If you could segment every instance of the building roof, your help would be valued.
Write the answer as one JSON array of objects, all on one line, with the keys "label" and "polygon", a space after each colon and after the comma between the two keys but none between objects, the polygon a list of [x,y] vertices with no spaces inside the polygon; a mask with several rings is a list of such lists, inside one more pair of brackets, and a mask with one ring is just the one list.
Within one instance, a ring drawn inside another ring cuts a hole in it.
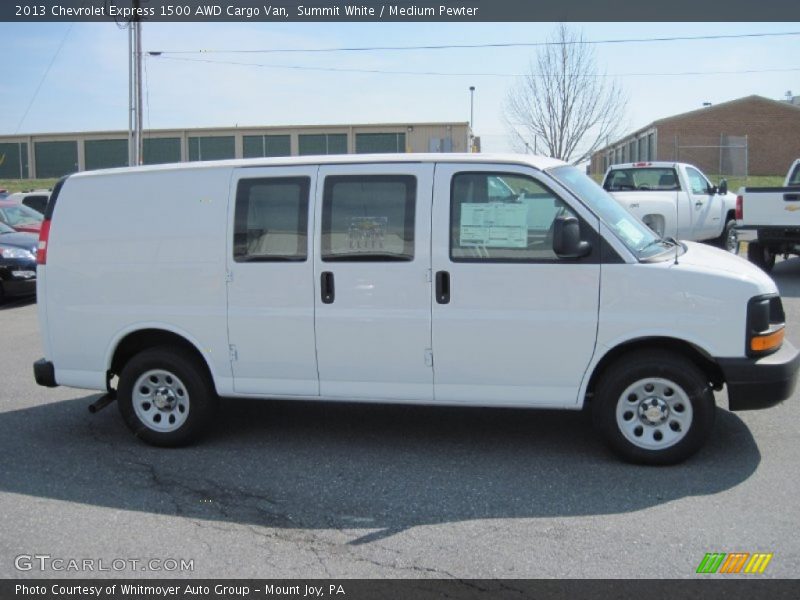
[{"label": "building roof", "polygon": [[[224,134],[229,135],[234,132],[240,132],[246,135],[250,132],[295,130],[314,131],[378,128],[439,127],[445,126],[458,127],[469,127],[469,123],[465,121],[444,121],[442,122],[412,122],[378,123],[326,124],[284,125],[239,125],[211,127],[184,127],[160,129],[154,129],[144,128],[143,133],[143,138],[162,137],[185,133],[207,134]],[[0,140],[4,141],[15,140],[23,140],[29,137],[43,138],[50,137],[84,137],[107,136],[124,138],[128,136],[128,130],[95,130],[93,131],[67,132],[50,132],[7,134],[0,134]]]}]

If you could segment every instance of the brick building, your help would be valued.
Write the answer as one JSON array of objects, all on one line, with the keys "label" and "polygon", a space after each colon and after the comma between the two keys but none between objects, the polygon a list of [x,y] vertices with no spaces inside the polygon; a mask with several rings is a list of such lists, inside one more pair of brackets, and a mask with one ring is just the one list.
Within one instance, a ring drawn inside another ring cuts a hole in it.
[{"label": "brick building", "polygon": [[800,156],[800,107],[790,102],[772,100],[761,96],[753,95],[658,120],[634,132],[596,152],[591,158],[591,173],[602,173],[612,164],[645,160],[671,160],[695,164],[708,174],[731,175],[783,175],[794,160]]}]

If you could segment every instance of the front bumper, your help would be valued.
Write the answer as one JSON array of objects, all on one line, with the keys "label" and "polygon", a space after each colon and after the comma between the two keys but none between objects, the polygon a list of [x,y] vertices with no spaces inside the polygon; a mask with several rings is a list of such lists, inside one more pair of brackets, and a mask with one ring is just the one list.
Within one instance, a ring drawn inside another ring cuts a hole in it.
[{"label": "front bumper", "polygon": [[36,292],[36,278],[30,278],[28,279],[4,279],[2,282],[3,290],[7,296],[23,296],[34,295]]},{"label": "front bumper", "polygon": [[773,406],[790,397],[794,392],[800,367],[800,352],[786,340],[777,352],[760,358],[721,358],[717,360],[725,378],[729,400],[729,407],[731,411],[762,409]]}]

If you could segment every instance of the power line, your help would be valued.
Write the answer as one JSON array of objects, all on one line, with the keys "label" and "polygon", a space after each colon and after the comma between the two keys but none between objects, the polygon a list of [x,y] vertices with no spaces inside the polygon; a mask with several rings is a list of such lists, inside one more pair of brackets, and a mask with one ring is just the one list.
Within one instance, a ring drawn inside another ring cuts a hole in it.
[{"label": "power line", "polygon": [[[471,77],[493,77],[516,78],[527,77],[536,74],[502,73],[474,73],[422,71],[347,68],[331,67],[321,67],[279,64],[268,64],[207,59],[174,57],[150,54],[151,57],[156,56],[163,60],[252,67],[272,69],[278,69],[331,72],[338,73],[357,73],[389,75],[436,76]],[[800,71],[800,67],[705,71],[691,71],[659,73],[655,72],[623,73],[598,73],[593,77],[654,77],[737,74],[746,74]]]},{"label": "power line", "polygon": [[59,54],[74,24],[71,22],[60,42],[60,43],[52,57],[39,82],[15,130],[15,134],[19,133],[20,129],[32,106],[39,93],[40,90],[55,61]]},{"label": "power line", "polygon": [[381,46],[359,47],[248,49],[159,50],[150,52],[151,55],[176,54],[209,54],[290,53],[368,52],[375,51],[400,51],[489,48],[534,47],[557,45],[589,44],[594,45],[686,41],[754,38],[796,36],[800,35],[798,31],[789,32],[773,32],[692,36],[681,36],[642,38],[632,38],[597,40],[578,40],[566,42],[547,41],[539,42],[508,42],[468,44],[419,45],[415,46]]}]

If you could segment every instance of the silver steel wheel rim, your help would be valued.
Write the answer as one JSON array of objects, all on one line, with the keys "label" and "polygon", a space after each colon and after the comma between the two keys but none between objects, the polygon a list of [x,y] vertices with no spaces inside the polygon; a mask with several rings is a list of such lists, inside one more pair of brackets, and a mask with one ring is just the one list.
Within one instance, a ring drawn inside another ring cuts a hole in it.
[{"label": "silver steel wheel rim", "polygon": [[178,429],[185,423],[189,413],[190,401],[186,387],[176,375],[166,370],[160,369],[153,369],[144,373],[137,379],[133,389],[132,398],[134,411],[139,420],[150,430],[165,433],[172,432]]},{"label": "silver steel wheel rim", "polygon": [[731,228],[728,232],[726,239],[726,249],[730,252],[735,254],[738,253],[738,249],[739,245],[738,240],[738,233],[735,228]]},{"label": "silver steel wheel rim", "polygon": [[691,427],[693,415],[692,405],[686,392],[674,382],[666,379],[650,377],[638,380],[625,389],[617,401],[616,418],[618,428],[626,439],[637,447],[648,450],[663,450],[676,444],[684,438]]}]

